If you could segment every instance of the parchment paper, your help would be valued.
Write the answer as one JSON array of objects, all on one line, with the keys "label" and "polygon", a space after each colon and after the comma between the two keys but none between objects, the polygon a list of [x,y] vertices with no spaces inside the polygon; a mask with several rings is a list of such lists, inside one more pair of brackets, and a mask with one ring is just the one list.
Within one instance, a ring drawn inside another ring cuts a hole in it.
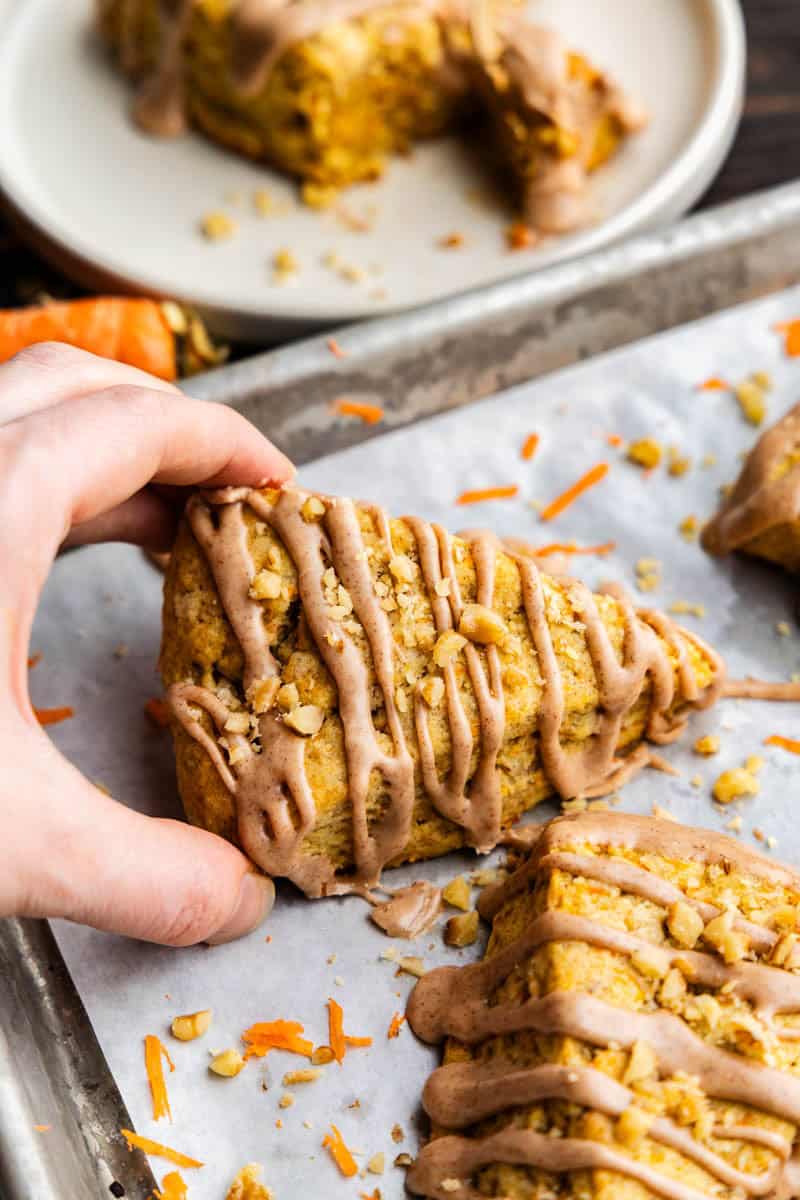
[{"label": "parchment paper", "polygon": [[[715,508],[720,484],[733,478],[755,435],[729,393],[696,391],[697,382],[716,374],[737,382],[756,369],[773,374],[769,419],[775,419],[799,398],[800,363],[785,359],[774,322],[800,314],[799,288],[556,374],[479,404],[322,460],[301,473],[305,484],[380,501],[395,513],[417,512],[453,527],[486,525],[540,544],[573,539],[584,544],[616,539],[617,551],[607,559],[575,559],[575,567],[593,584],[612,577],[633,584],[633,566],[640,556],[662,560],[663,585],[638,600],[666,607],[678,599],[705,605],[705,616],[681,618],[724,652],[732,674],[784,680],[800,668],[800,634],[795,619],[796,583],[775,569],[744,559],[716,563],[678,534],[678,523],[691,512],[704,519]],[[221,1200],[238,1167],[260,1160],[277,1199],[354,1197],[379,1185],[384,1200],[402,1196],[404,1173],[390,1164],[399,1151],[415,1151],[419,1095],[438,1054],[416,1042],[406,1025],[392,1042],[385,1036],[393,1013],[402,1011],[413,981],[379,956],[392,943],[368,921],[366,907],[355,898],[310,903],[285,886],[268,926],[237,945],[176,951],[138,944],[59,922],[56,934],[138,1130],[205,1161],[203,1170],[185,1171],[192,1200]],[[65,753],[121,800],[148,812],[177,815],[170,738],[144,721],[141,705],[160,690],[154,667],[159,639],[161,578],[135,550],[109,546],[72,554],[56,563],[36,625],[33,647],[45,655],[31,677],[35,704],[73,704],[77,716],[51,732]],[[772,732],[800,737],[800,709],[790,705],[727,701],[693,721],[690,736],[665,753],[680,777],[647,771],[623,791],[622,806],[648,812],[655,801],[685,820],[719,829],[730,818],[713,807],[709,789],[720,771],[759,751],[766,757],[759,797],[741,805],[746,841],[757,827],[777,839],[776,854],[800,864],[797,808],[799,759],[761,743]],[[249,1023],[281,1017],[301,1020],[315,1043],[327,1041],[326,997],[342,1002],[349,1033],[374,1036],[372,1050],[355,1050],[314,1084],[294,1086],[295,1106],[280,1110],[281,1076],[304,1061],[278,1052],[229,1081],[207,1075],[208,1050],[233,1046]],[[649,434],[692,455],[693,467],[683,478],[670,478],[663,467],[648,477],[607,444],[609,432],[629,440]],[[178,1067],[168,1082],[175,1124],[152,1123],[141,1040],[149,1032],[165,1038]],[[541,525],[530,501],[548,501],[601,458],[613,464],[609,477],[551,525]],[[386,1153],[386,1174],[347,1181],[340,1177],[320,1142],[332,1120],[363,1163],[379,1150]],[[208,1006],[215,1010],[212,1029],[205,1039],[183,1046],[168,1037],[171,1016]],[[392,883],[424,877],[441,882],[485,864],[464,854],[395,873]],[[519,481],[521,498],[465,510],[453,504],[462,489]],[[400,951],[421,954],[429,965],[458,959],[437,931]],[[690,751],[695,737],[708,730],[721,734],[721,754],[705,760]],[[532,430],[542,438],[534,461],[520,461],[519,446]],[[389,1136],[396,1122],[407,1134],[399,1146]],[[534,819],[550,818],[557,808],[545,804]],[[790,622],[791,637],[776,632],[778,621]],[[702,469],[700,459],[715,453],[718,464]],[[161,1160],[152,1163],[159,1180],[168,1168]]]}]

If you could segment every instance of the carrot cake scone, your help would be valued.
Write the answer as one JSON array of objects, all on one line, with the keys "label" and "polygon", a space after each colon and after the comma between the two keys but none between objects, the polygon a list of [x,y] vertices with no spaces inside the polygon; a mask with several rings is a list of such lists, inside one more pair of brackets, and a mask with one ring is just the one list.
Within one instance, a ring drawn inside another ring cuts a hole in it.
[{"label": "carrot cake scone", "polygon": [[522,812],[554,792],[565,798],[611,791],[649,758],[643,738],[662,744],[680,735],[690,710],[711,705],[723,687],[724,665],[703,641],[654,610],[636,613],[621,588],[594,595],[578,581],[547,577],[518,547],[506,549],[488,532],[456,537],[418,518],[391,519],[378,508],[289,488],[282,491],[238,489],[192,497],[166,576],[161,667],[172,710],[180,791],[190,820],[238,843],[264,872],[290,878],[312,897],[371,886],[385,865],[431,857],[464,845],[488,851]]},{"label": "carrot cake scone", "polygon": [[761,436],[747,457],[737,482],[716,515],[703,531],[702,540],[705,550],[714,555],[722,555],[738,550],[766,559],[793,572],[800,570],[800,405],[798,405]]},{"label": "carrot cake scone", "polygon": [[331,190],[382,175],[387,155],[407,152],[415,142],[454,128],[478,108],[490,112],[498,158],[516,180],[521,212],[540,230],[556,233],[583,223],[591,216],[586,199],[587,174],[608,159],[627,134],[642,126],[642,116],[606,77],[569,49],[557,34],[538,28],[509,7],[511,0],[273,0],[98,0],[99,27],[125,72],[140,82],[134,116],[143,127],[156,134],[175,135],[190,122],[215,140],[251,158],[266,161],[306,183],[306,199],[323,204]]},{"label": "carrot cake scone", "polygon": [[416,986],[407,1012],[412,1029],[427,1042],[447,1040],[443,1065],[432,1074],[422,1094],[433,1132],[406,1179],[411,1192],[440,1200],[554,1200],[623,1200],[769,1197],[786,1200],[800,1195],[800,1163],[793,1152],[800,1121],[800,949],[797,934],[800,876],[722,835],[660,819],[619,814],[586,813],[551,821],[521,869],[482,896],[482,913],[494,923],[483,962],[431,971]]}]

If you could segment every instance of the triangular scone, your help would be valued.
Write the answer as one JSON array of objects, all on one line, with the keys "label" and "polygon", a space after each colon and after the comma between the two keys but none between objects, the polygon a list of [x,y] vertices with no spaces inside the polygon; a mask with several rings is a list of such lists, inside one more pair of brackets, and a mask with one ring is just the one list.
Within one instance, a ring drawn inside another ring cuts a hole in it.
[{"label": "triangular scone", "polygon": [[428,1042],[448,1038],[444,1065],[431,1075],[423,1095],[434,1133],[407,1177],[411,1192],[440,1200],[501,1197],[505,1200],[646,1200],[649,1196],[675,1200],[744,1200],[746,1196],[793,1197],[800,1195],[800,1175],[792,1154],[800,1121],[800,947],[797,934],[800,876],[722,835],[650,817],[588,812],[550,822],[524,865],[504,883],[484,893],[480,907],[494,924],[483,963],[434,970],[418,983],[407,1010],[411,1027]]},{"label": "triangular scone", "polygon": [[723,681],[723,664],[704,643],[655,611],[636,614],[621,589],[594,596],[579,582],[542,575],[532,559],[506,550],[489,532],[464,540],[420,519],[391,520],[380,508],[293,490],[258,492],[241,490],[190,499],[166,581],[161,669],[172,705],[180,790],[189,819],[239,843],[264,871],[290,878],[312,896],[375,883],[385,865],[431,857],[466,844],[489,850],[519,815],[555,791],[565,798],[611,790],[645,758],[642,737],[663,743],[679,735],[690,709],[713,703]]},{"label": "triangular scone", "polygon": [[762,435],[748,455],[735,486],[712,521],[704,528],[702,540],[704,547],[712,555],[722,555],[738,550],[769,560],[793,572],[800,571],[800,404]]}]

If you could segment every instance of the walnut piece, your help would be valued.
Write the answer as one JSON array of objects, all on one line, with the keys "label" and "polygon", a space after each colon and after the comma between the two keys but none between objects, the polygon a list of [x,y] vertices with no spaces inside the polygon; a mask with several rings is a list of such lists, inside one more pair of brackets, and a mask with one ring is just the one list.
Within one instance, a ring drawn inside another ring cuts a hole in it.
[{"label": "walnut piece", "polygon": [[174,1018],[171,1024],[171,1033],[177,1039],[183,1041],[192,1041],[206,1033],[210,1026],[212,1017],[212,1010],[200,1010],[200,1011],[190,1014],[181,1015]]}]

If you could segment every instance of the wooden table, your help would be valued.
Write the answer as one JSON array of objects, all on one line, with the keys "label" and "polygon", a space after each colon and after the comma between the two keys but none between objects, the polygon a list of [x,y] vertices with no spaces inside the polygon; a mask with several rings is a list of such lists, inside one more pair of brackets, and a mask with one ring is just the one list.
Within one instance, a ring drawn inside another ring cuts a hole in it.
[{"label": "wooden table", "polygon": [[[699,207],[719,203],[800,177],[800,0],[742,0],[748,28],[749,55],[747,97],[743,121],[733,149],[719,176],[700,202]],[[30,302],[42,293],[59,296],[73,294],[75,289],[38,259],[36,255],[16,243],[0,224],[0,307]]]}]

